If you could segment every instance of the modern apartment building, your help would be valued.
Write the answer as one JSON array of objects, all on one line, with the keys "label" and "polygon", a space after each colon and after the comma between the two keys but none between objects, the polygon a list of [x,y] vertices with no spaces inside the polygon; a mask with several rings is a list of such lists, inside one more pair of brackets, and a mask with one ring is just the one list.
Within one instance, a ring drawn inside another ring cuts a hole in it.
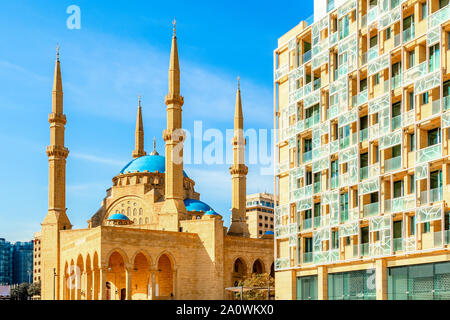
[{"label": "modern apartment building", "polygon": [[12,245],[3,238],[0,238],[0,285],[8,285],[12,283],[13,275],[12,263],[13,259],[13,252]]},{"label": "modern apartment building", "polygon": [[448,0],[360,0],[338,1],[315,0],[314,17],[302,22],[280,38],[274,54],[274,87],[275,119],[277,132],[275,182],[275,199],[280,203],[275,209],[275,241],[276,299],[450,299],[450,244],[449,206],[450,196],[449,155],[450,102],[449,98],[450,60],[450,7]]},{"label": "modern apartment building", "polygon": [[32,241],[28,242],[17,242],[13,244],[0,237],[0,285],[20,284],[26,282],[32,283],[33,259],[33,245]]},{"label": "modern apartment building", "polygon": [[246,200],[246,218],[251,238],[260,238],[266,235],[273,235],[274,227],[274,203],[273,194],[265,193],[259,193],[255,194],[247,195]]},{"label": "modern apartment building", "polygon": [[40,282],[41,280],[41,232],[36,232],[34,235],[34,241],[33,239],[34,244],[33,253],[33,282]]}]

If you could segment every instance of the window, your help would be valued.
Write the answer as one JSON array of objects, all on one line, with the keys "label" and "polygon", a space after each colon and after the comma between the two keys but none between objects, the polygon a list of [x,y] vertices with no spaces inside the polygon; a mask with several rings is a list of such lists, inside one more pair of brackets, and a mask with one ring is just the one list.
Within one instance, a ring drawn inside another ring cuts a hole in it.
[{"label": "window", "polygon": [[427,3],[425,2],[423,3],[421,3],[421,20],[422,20],[426,19],[427,15]]},{"label": "window", "polygon": [[312,183],[312,172],[310,171],[309,170],[306,174],[306,185],[311,185]]},{"label": "window", "polygon": [[371,48],[377,45],[378,43],[378,36],[376,35],[370,38],[370,43],[369,47]]},{"label": "window", "polygon": [[398,198],[403,196],[403,180],[399,180],[401,181],[395,181],[393,185],[394,189],[394,198]]},{"label": "window", "polygon": [[361,92],[367,89],[367,78],[360,80],[360,92]]},{"label": "window", "polygon": [[333,10],[334,8],[334,0],[327,0],[327,13]]},{"label": "window", "polygon": [[422,105],[427,104],[428,104],[429,99],[428,92],[426,92],[422,94],[421,97],[421,101]]},{"label": "window", "polygon": [[374,85],[378,85],[380,81],[379,73],[378,73],[374,75]]},{"label": "window", "polygon": [[339,36],[340,40],[348,36],[349,32],[349,14],[348,14],[339,20]]},{"label": "window", "polygon": [[426,222],[422,224],[422,233],[429,233],[430,231],[430,222]]},{"label": "window", "polygon": [[449,0],[439,0],[439,9],[440,9],[448,5],[449,4]]},{"label": "window", "polygon": [[351,240],[350,236],[346,236],[348,237],[345,237],[345,245],[347,246],[351,244]]},{"label": "window", "polygon": [[390,39],[391,37],[391,27],[388,27],[386,30],[386,40]]},{"label": "window", "polygon": [[394,239],[402,238],[402,222],[401,220],[399,221],[394,221],[393,224],[393,235]]},{"label": "window", "polygon": [[344,193],[340,194],[340,210],[341,216],[340,214],[341,222],[344,222],[348,220],[348,193]]},{"label": "window", "polygon": [[410,151],[415,151],[415,134],[413,133],[409,135],[409,151],[412,152]]},{"label": "window", "polygon": [[331,248],[334,249],[338,249],[339,247],[339,235],[338,231],[332,231],[332,237]]},{"label": "window", "polygon": [[414,235],[415,235],[415,216],[410,216],[409,219],[409,232],[411,236]]},{"label": "window", "polygon": [[415,52],[416,51],[413,50],[409,51],[408,55],[408,59],[409,67],[410,68],[414,67],[415,63]]},{"label": "window", "polygon": [[436,128],[431,130],[430,131],[429,129],[427,139],[428,137],[428,146],[431,146],[437,144],[441,142],[441,138],[440,137],[441,135],[440,128]]},{"label": "window", "polygon": [[430,47],[429,48],[429,72],[432,72],[439,69],[440,67],[440,51],[439,44],[437,44]]},{"label": "window", "polygon": [[379,145],[375,146],[375,163],[378,163],[379,159],[379,146],[377,146]]},{"label": "window", "polygon": [[412,92],[410,92],[408,96],[409,96],[409,110],[413,110],[414,108],[414,93]]},{"label": "window", "polygon": [[409,192],[411,194],[415,192],[415,175],[413,174],[409,176],[410,181],[410,185]]}]

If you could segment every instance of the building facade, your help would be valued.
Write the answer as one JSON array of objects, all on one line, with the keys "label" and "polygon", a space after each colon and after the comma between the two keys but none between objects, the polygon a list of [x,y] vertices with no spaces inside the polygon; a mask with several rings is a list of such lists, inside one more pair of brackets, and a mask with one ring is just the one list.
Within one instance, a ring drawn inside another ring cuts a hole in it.
[{"label": "building facade", "polygon": [[252,238],[260,238],[264,236],[269,234],[273,235],[274,227],[274,203],[273,194],[263,193],[259,193],[255,194],[247,195],[246,200],[246,218],[251,239]]},{"label": "building facade", "polygon": [[302,22],[279,39],[274,55],[274,79],[275,119],[277,132],[275,186],[275,198],[280,202],[275,211],[275,240],[276,298],[283,299],[448,299],[450,295],[449,221],[450,181],[449,135],[450,121],[449,79],[450,39],[450,7],[447,0],[369,0],[327,1],[316,0],[314,18]]},{"label": "building facade", "polygon": [[13,268],[12,270],[13,264],[12,265],[13,258],[13,249],[11,243],[5,240],[4,238],[0,238],[0,285],[9,285],[13,283]]},{"label": "building facade", "polygon": [[250,275],[254,271],[268,273],[273,267],[273,238],[250,239],[245,218],[245,201],[247,168],[245,164],[245,140],[243,134],[243,113],[239,85],[236,95],[233,147],[234,161],[230,169],[232,181],[231,225],[228,230],[223,224],[222,216],[200,199],[200,194],[194,190],[195,182],[183,169],[183,143],[185,136],[182,126],[182,107],[184,103],[180,88],[180,68],[174,27],[169,70],[169,91],[165,98],[167,125],[163,133],[165,144],[165,156],[159,155],[155,148],[148,156],[144,148],[144,128],[140,98],[138,107],[133,158],[113,179],[99,210],[89,218],[87,228],[74,230],[70,222],[65,203],[65,167],[69,151],[64,145],[65,126],[67,119],[63,112],[63,98],[61,69],[58,52],[55,69],[52,111],[49,117],[51,137],[51,143],[47,150],[49,161],[49,208],[39,236],[36,240],[40,239],[41,287],[41,299],[74,300],[102,300],[223,299],[225,295],[225,288]]},{"label": "building facade", "polygon": [[33,282],[40,282],[41,280],[41,236],[40,232],[36,232],[34,235],[33,260]]}]

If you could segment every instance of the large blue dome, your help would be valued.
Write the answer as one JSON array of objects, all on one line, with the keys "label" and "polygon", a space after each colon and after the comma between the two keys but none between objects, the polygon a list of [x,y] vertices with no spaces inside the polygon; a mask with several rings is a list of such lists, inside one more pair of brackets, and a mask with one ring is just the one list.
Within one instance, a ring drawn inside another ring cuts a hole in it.
[{"label": "large blue dome", "polygon": [[108,219],[109,220],[128,220],[130,219],[126,216],[125,215],[116,213],[116,214],[111,215]]},{"label": "large blue dome", "polygon": [[[128,163],[120,172],[122,174],[126,173],[143,172],[147,171],[150,172],[155,172],[157,171],[161,173],[165,173],[165,157],[158,155],[146,155],[148,156],[143,156],[135,159]],[[184,170],[182,174],[186,177],[188,177]]]},{"label": "large blue dome", "polygon": [[189,212],[195,211],[200,212],[204,212],[211,211],[212,209],[210,206],[203,202],[199,200],[193,199],[185,199],[184,202],[186,209]]}]

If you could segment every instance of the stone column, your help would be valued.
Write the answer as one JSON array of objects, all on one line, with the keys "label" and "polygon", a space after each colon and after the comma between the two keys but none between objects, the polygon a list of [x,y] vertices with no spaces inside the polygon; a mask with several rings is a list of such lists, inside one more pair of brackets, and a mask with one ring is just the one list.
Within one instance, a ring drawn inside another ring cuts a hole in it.
[{"label": "stone column", "polygon": [[106,268],[103,268],[103,267],[98,270],[99,278],[99,290],[100,288],[99,295],[99,299],[102,300],[106,300]]},{"label": "stone column", "polygon": [[150,269],[151,288],[151,290],[149,298],[151,300],[155,300],[156,296],[156,268],[152,267]]},{"label": "stone column", "polygon": [[173,276],[172,274],[173,280],[173,288],[172,290],[173,296],[174,301],[178,295],[178,288],[177,283],[178,285],[177,276],[177,269],[174,269],[173,272]]},{"label": "stone column", "polygon": [[125,270],[126,276],[126,300],[132,300],[132,269],[127,267]]},{"label": "stone column", "polygon": [[325,266],[322,266],[318,267],[318,300],[327,300],[328,298],[328,284],[327,280],[328,280],[327,268]]},{"label": "stone column", "polygon": [[379,300],[387,300],[387,274],[386,261],[382,259],[378,259],[380,260],[376,260],[376,299]]}]

